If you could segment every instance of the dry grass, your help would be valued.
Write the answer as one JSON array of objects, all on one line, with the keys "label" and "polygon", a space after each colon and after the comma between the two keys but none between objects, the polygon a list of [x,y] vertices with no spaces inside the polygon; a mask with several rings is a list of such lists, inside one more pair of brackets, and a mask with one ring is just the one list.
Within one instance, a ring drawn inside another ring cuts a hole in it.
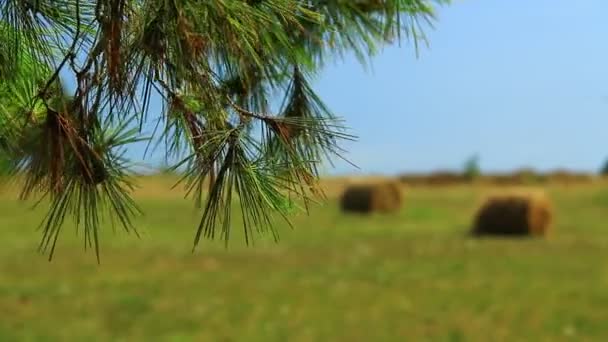
[{"label": "dry grass", "polygon": [[470,181],[467,177],[460,173],[449,171],[438,171],[427,174],[405,174],[398,176],[401,182],[409,185],[413,185],[438,186],[442,186],[460,184],[469,183]]},{"label": "dry grass", "polygon": [[501,186],[517,186],[539,184],[547,185],[554,184],[574,185],[581,184],[598,182],[601,178],[596,175],[588,173],[576,172],[565,170],[556,170],[548,172],[538,172],[534,170],[525,168],[510,172],[500,173],[489,173],[483,174],[471,179],[460,173],[448,171],[441,171],[424,174],[403,174],[398,177],[402,183],[414,186],[448,186],[472,184],[472,183],[479,184]]},{"label": "dry grass", "polygon": [[194,253],[190,252],[192,239],[201,214],[187,201],[181,200],[180,189],[162,194],[175,179],[148,177],[136,180],[142,186],[137,195],[145,215],[136,219],[141,239],[112,230],[110,224],[102,229],[102,264],[98,267],[93,253],[83,251],[82,236],[76,236],[73,224],[63,229],[58,254],[51,264],[35,252],[41,234],[36,229],[44,212],[16,202],[15,196],[0,195],[1,259],[0,341],[413,341],[608,341],[607,308],[608,270],[603,262],[608,256],[608,238],[604,232],[608,205],[608,184],[548,185],[543,187],[559,214],[551,239],[472,239],[465,236],[479,203],[491,194],[502,194],[505,187],[474,184],[445,187],[407,187],[407,202],[397,214],[362,217],[340,214],[337,199],[350,181],[345,179],[323,179],[333,198],[311,209],[311,214],[291,216],[295,230],[277,220],[282,240],[276,245],[270,235],[248,247],[244,245],[239,215],[235,215],[234,234],[228,250],[221,241],[207,241]]},{"label": "dry grass", "polygon": [[565,170],[556,170],[547,174],[547,179],[549,182],[561,184],[571,185],[580,183],[593,182],[597,178],[592,175],[584,173],[573,172]]}]

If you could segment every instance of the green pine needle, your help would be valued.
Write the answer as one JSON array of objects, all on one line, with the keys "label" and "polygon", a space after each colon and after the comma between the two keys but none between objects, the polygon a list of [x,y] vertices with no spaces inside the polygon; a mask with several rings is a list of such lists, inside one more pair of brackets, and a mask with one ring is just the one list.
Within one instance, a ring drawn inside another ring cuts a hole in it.
[{"label": "green pine needle", "polygon": [[[246,243],[253,243],[257,234],[271,234],[277,241],[279,234],[274,225],[275,215],[286,220],[303,200],[305,210],[324,194],[318,189],[318,164],[325,159],[342,158],[341,142],[355,139],[317,95],[309,81],[330,60],[352,53],[365,65],[383,45],[393,40],[411,41],[418,50],[418,42],[425,42],[424,30],[436,20],[434,10],[449,0],[241,0],[177,1],[153,0],[36,0],[0,0],[0,151],[3,171],[7,166],[10,174],[24,176],[22,199],[34,197],[50,205],[42,226],[40,250],[54,256],[63,224],[70,218],[83,233],[85,248],[94,248],[99,260],[101,228],[116,221],[127,231],[136,233],[133,220],[140,212],[130,195],[134,186],[130,171],[131,163],[123,153],[128,146],[144,139],[156,148],[164,146],[167,160],[179,160],[172,168],[182,173],[179,183],[202,211],[194,242],[195,248],[202,238],[220,238],[228,244],[232,227],[231,209],[236,203],[241,209]],[[142,137],[144,125],[154,119],[158,124],[149,140]],[[285,100],[278,113],[270,113],[270,104],[279,93]],[[69,91],[63,86],[66,77],[72,79],[76,89]],[[159,98],[163,108],[151,106]]]}]

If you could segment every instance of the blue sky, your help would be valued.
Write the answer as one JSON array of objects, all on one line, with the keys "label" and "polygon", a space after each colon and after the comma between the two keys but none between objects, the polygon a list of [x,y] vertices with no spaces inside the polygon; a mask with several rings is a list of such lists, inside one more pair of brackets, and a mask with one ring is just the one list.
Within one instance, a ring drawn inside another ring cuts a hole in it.
[{"label": "blue sky", "polygon": [[[360,170],[337,160],[335,168],[326,168],[326,172],[334,174],[372,173],[379,174],[395,174],[405,171],[426,171],[438,169],[460,169],[467,158],[474,154],[479,156],[482,169],[488,171],[505,171],[521,167],[531,167],[541,170],[559,168],[596,171],[608,156],[608,29],[604,21],[608,12],[608,0],[461,0],[439,10],[436,28],[427,31],[430,47],[422,49],[417,59],[411,44],[388,47],[373,60],[373,68],[366,70],[352,57],[327,67],[315,82],[315,88],[334,112],[345,118],[348,126],[360,138],[357,142],[343,144],[349,152],[347,156]],[[141,158],[142,150],[137,148],[130,151],[134,158]]]},{"label": "blue sky", "polygon": [[376,173],[393,174],[403,171],[420,171],[461,168],[465,160],[474,153],[479,155],[481,168],[488,171],[507,170],[528,166],[540,169],[564,168],[596,171],[608,156],[608,27],[605,23],[608,0],[461,0],[439,10],[439,21],[428,34],[430,46],[422,50],[417,60],[411,45],[388,48],[373,61],[373,70],[366,73],[353,58],[326,69],[316,83],[316,88],[334,111],[346,118],[349,126],[359,137],[359,142],[345,144],[349,152],[348,158],[362,169],[356,170],[344,163],[338,163],[332,173]]}]

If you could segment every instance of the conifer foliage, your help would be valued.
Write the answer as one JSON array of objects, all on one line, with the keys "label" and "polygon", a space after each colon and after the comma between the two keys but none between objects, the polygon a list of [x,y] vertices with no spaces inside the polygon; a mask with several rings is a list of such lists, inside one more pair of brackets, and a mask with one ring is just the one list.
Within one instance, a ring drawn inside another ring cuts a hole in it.
[{"label": "conifer foliage", "polygon": [[[200,207],[202,217],[195,235],[195,247],[201,238],[220,238],[228,242],[231,230],[230,204],[242,208],[244,236],[250,243],[258,233],[269,232],[278,237],[271,220],[274,213],[286,218],[296,198],[304,203],[323,194],[317,185],[319,161],[341,156],[340,141],[353,138],[312,89],[310,78],[323,67],[325,62],[352,52],[364,63],[385,43],[406,39],[416,43],[424,38],[422,29],[435,21],[434,8],[448,0],[31,0],[0,0],[0,148],[12,173],[23,177],[21,199],[34,198],[50,206],[42,225],[41,250],[52,256],[65,220],[73,220],[83,235],[85,248],[94,248],[99,259],[99,233],[105,219],[137,234],[132,219],[141,212],[131,196],[134,183],[124,149],[134,142],[146,140],[172,157],[183,176],[180,183]],[[144,137],[142,126],[158,119],[154,134]],[[273,112],[269,102],[278,95],[284,98],[282,107]],[[162,98],[163,109],[149,107],[154,97]]]}]

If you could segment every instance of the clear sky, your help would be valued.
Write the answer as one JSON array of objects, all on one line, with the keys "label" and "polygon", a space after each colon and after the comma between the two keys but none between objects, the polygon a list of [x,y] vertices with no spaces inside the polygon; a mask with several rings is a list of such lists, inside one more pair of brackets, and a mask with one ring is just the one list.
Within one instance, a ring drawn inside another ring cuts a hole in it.
[{"label": "clear sky", "polygon": [[365,72],[353,58],[327,69],[316,83],[316,88],[335,112],[344,116],[349,125],[359,137],[359,142],[347,144],[350,159],[360,167],[360,171],[340,162],[333,171],[339,173],[368,172],[393,174],[402,171],[423,171],[441,168],[461,168],[465,160],[473,154],[479,154],[482,170],[506,170],[527,166],[539,169],[563,168],[596,171],[608,156],[608,26],[606,20],[608,0],[461,0],[439,10],[439,20],[434,29],[428,32],[430,46],[422,50],[419,59],[415,58],[412,46],[390,47],[374,60],[373,70]]},{"label": "clear sky", "polygon": [[[417,59],[412,45],[388,47],[373,60],[373,68],[366,70],[352,57],[327,67],[315,82],[315,88],[334,112],[345,118],[353,133],[359,136],[359,141],[343,145],[349,150],[348,158],[359,166],[360,170],[338,161],[335,168],[325,170],[334,174],[371,173],[394,174],[405,171],[426,171],[438,169],[460,169],[467,158],[475,153],[479,156],[482,169],[486,171],[500,171],[523,167],[531,167],[541,170],[557,168],[596,171],[608,156],[608,26],[605,21],[608,8],[608,0],[457,0],[450,6],[439,9],[436,27],[427,31],[430,46],[422,49]],[[132,149],[133,157],[141,157],[141,149]]]}]

